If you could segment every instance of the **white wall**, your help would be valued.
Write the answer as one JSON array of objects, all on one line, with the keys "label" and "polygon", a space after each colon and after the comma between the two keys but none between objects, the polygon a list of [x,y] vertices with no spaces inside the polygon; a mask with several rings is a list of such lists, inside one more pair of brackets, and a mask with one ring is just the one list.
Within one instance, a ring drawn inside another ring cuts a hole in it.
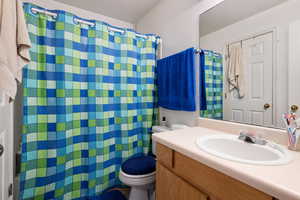
[{"label": "white wall", "polygon": [[[50,0],[21,0],[24,2],[28,2],[33,3],[42,7],[49,9],[59,9],[67,11],[72,13],[80,17],[88,19],[93,19],[106,22],[112,25],[125,28],[129,28],[134,29],[135,27],[135,25],[131,23],[116,19],[102,15],[98,13],[91,12],[80,8],[75,7],[65,4],[56,1]],[[83,0],[82,2],[83,4],[85,0]]]},{"label": "white wall", "polygon": [[[282,123],[281,116],[283,113],[288,111],[288,90],[287,86],[288,80],[288,31],[290,22],[300,19],[300,11],[299,13],[300,4],[300,0],[290,0],[285,3],[281,4],[266,11],[234,24],[226,27],[225,28],[200,38],[200,44],[202,48],[214,50],[219,52],[223,52],[224,48],[228,43],[252,36],[256,34],[275,29],[277,40],[277,51],[275,55],[276,59],[275,68],[277,74],[275,77],[275,86],[276,90],[275,112],[276,112],[275,123],[276,127],[282,127]],[[200,22],[201,24],[201,17]]]},{"label": "white wall", "polygon": [[[161,0],[152,10],[137,23],[136,27],[138,32],[147,33],[153,33],[161,36],[163,40],[163,55],[164,57],[191,47],[199,47],[199,15],[224,0]],[[165,116],[170,123],[184,123],[190,125],[195,125],[199,114],[198,112],[188,112],[172,111],[161,109],[160,112],[160,117]]]}]

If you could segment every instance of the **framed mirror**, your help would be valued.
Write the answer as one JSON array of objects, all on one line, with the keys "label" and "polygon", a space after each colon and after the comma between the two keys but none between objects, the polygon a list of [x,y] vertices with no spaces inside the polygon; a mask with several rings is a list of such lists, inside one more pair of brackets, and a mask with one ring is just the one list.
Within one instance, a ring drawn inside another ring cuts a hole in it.
[{"label": "framed mirror", "polygon": [[[283,114],[289,112],[299,113],[298,108],[300,105],[300,85],[298,81],[300,74],[300,14],[299,10],[300,6],[300,1],[296,0],[226,0],[215,7],[200,15],[200,46],[202,50],[203,58],[201,61],[200,80],[204,79],[202,92],[205,91],[205,106],[201,109],[200,116],[216,119],[261,126],[277,128],[285,128],[282,118]],[[212,70],[207,72],[208,67]],[[201,100],[203,98],[200,91]]]}]

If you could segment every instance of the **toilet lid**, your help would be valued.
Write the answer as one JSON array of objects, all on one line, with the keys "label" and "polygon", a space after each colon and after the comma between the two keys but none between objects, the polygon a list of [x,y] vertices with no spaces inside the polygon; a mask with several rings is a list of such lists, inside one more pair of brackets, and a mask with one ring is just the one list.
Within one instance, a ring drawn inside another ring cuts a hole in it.
[{"label": "toilet lid", "polygon": [[130,175],[143,175],[151,173],[155,171],[156,169],[156,162],[153,156],[140,156],[138,157],[134,157],[129,159],[122,164],[122,171],[127,174]]}]

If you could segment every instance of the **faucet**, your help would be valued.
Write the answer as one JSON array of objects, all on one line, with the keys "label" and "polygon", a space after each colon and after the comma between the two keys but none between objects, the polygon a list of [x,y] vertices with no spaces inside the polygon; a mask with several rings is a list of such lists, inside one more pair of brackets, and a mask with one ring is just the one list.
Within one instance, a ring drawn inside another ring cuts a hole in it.
[{"label": "faucet", "polygon": [[238,138],[240,140],[244,141],[244,142],[252,144],[265,145],[267,144],[267,141],[263,139],[256,137],[254,135],[247,133],[241,132]]}]

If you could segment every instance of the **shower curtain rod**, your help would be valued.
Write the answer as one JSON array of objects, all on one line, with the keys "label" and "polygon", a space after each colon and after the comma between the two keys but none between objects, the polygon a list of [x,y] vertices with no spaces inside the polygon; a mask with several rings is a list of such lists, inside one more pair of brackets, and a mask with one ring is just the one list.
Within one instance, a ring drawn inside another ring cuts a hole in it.
[{"label": "shower curtain rod", "polygon": [[91,26],[92,27],[96,25],[94,23],[83,20],[76,18],[74,18],[74,21],[77,23],[85,24]]},{"label": "shower curtain rod", "polygon": [[[46,10],[36,8],[32,8],[32,12],[35,13],[40,13],[48,15],[55,18],[57,17],[57,14],[52,12],[50,12]],[[91,22],[76,18],[73,20],[77,23],[80,23],[85,24],[90,26],[94,26],[95,24]]]},{"label": "shower curtain rod", "polygon": [[[57,17],[57,14],[52,12],[50,12],[46,10],[36,8],[32,8],[32,12],[36,14],[36,13],[40,13],[48,15],[55,18]],[[85,24],[93,27],[94,25],[95,27],[95,23],[94,23],[84,20],[76,18],[73,20],[77,23]],[[108,27],[109,31],[119,32],[120,33],[124,34],[125,32],[125,30],[119,28],[113,27]],[[148,36],[136,33],[136,36],[141,37],[147,39],[148,37]]]},{"label": "shower curtain rod", "polygon": [[34,14],[40,13],[48,15],[55,18],[57,17],[57,14],[55,13],[49,12],[49,11],[36,8],[33,8],[31,9]]}]

